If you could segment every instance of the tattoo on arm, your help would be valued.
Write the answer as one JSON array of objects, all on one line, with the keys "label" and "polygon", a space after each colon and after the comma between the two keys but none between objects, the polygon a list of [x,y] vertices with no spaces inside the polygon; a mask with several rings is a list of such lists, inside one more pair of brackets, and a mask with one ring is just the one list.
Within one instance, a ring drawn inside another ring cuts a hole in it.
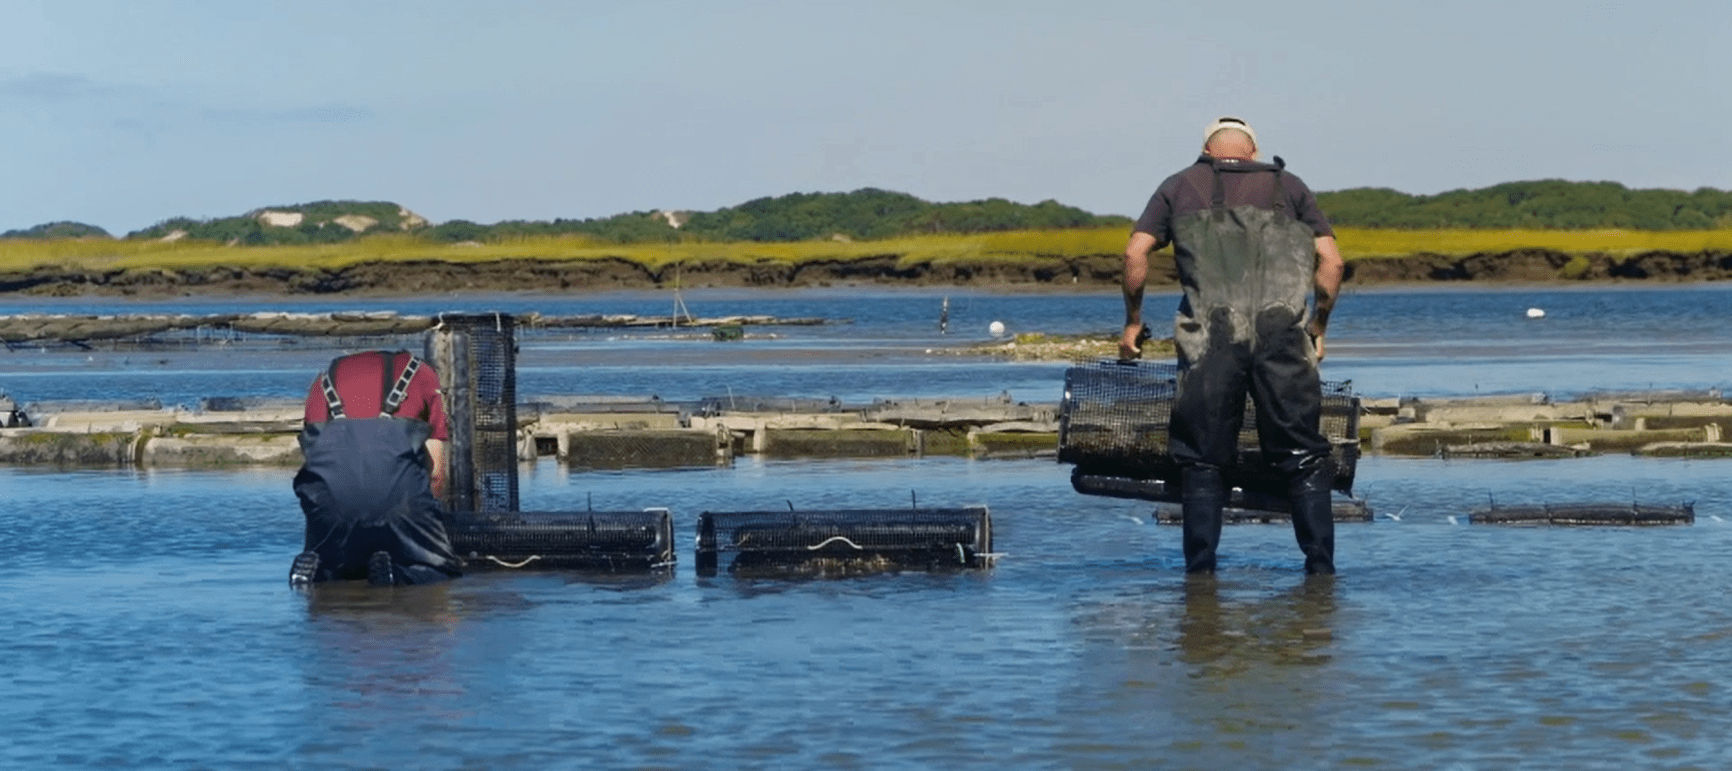
[{"label": "tattoo on arm", "polygon": [[1327,327],[1328,321],[1337,300],[1337,293],[1328,290],[1321,286],[1317,286],[1315,294],[1315,306],[1313,316],[1313,328],[1320,333]]},{"label": "tattoo on arm", "polygon": [[1314,239],[1318,258],[1314,283],[1314,302],[1313,317],[1308,328],[1312,335],[1323,335],[1338,297],[1344,274],[1344,264],[1338,247],[1333,236],[1321,236]]}]

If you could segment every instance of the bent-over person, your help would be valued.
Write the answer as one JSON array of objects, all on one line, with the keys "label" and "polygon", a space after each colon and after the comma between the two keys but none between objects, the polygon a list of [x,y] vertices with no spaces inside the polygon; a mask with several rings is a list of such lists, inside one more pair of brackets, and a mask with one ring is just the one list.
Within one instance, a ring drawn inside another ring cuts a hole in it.
[{"label": "bent-over person", "polygon": [[433,367],[407,352],[370,351],[339,357],[313,381],[306,400],[304,425],[299,438],[305,461],[292,483],[306,519],[304,551],[292,562],[291,585],[364,578],[376,585],[430,584],[460,575],[460,566],[440,517],[446,466],[444,448],[449,428]]}]

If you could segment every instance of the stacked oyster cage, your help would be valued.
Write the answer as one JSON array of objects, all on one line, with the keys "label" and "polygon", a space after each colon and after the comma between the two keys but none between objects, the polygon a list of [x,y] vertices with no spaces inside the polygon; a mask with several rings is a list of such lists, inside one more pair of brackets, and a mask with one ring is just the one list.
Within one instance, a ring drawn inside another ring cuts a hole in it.
[{"label": "stacked oyster cage", "polygon": [[[1059,417],[1059,462],[1073,464],[1072,486],[1084,494],[1175,503],[1180,502],[1180,467],[1169,451],[1169,433],[1179,371],[1175,364],[1160,362],[1101,360],[1068,368]],[[1290,507],[1285,477],[1260,457],[1253,403],[1247,398],[1235,461],[1222,471],[1232,492],[1228,505],[1241,511],[1284,512]],[[1323,383],[1321,430],[1331,443],[1334,466],[1333,489],[1350,496],[1359,455],[1359,428],[1360,402],[1346,383]],[[1362,504],[1348,508],[1367,512]]]},{"label": "stacked oyster cage", "polygon": [[[506,314],[444,314],[426,339],[427,358],[438,372],[451,426],[449,489],[445,497],[445,525],[455,550],[470,569],[530,568],[625,572],[664,570],[675,563],[672,516],[665,507],[633,511],[518,511],[514,320]],[[992,559],[990,517],[985,507],[942,509],[912,507],[908,509],[849,509],[845,510],[702,513],[699,518],[696,556],[700,575],[714,575],[724,564],[731,575],[832,576],[890,570],[988,567]]]},{"label": "stacked oyster cage", "polygon": [[672,566],[674,559],[671,516],[665,508],[636,511],[519,512],[515,366],[515,320],[510,314],[442,314],[426,340],[426,354],[438,373],[450,424],[449,481],[445,499],[445,525],[454,549],[470,568],[561,568],[615,571],[651,570]]},{"label": "stacked oyster cage", "polygon": [[508,314],[441,314],[438,325],[426,335],[426,358],[436,369],[450,425],[449,484],[444,504],[449,512],[510,512],[518,508],[515,358],[515,319]]}]

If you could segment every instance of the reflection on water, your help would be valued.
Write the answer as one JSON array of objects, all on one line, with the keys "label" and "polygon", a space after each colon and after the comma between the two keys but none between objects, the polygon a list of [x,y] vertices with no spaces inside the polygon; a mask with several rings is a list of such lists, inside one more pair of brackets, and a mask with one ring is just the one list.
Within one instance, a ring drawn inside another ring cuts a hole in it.
[{"label": "reflection on water", "polygon": [[1308,578],[1283,594],[1242,605],[1222,602],[1219,580],[1214,576],[1188,577],[1183,588],[1184,615],[1179,627],[1180,660],[1199,669],[1195,677],[1231,679],[1253,662],[1276,665],[1324,663],[1328,659],[1326,647],[1332,635],[1329,622],[1334,609],[1334,579],[1321,576]]},{"label": "reflection on water", "polygon": [[[990,506],[1000,559],[992,571],[879,574],[827,581],[696,576],[689,545],[672,572],[636,578],[486,570],[440,586],[377,590],[352,584],[289,591],[285,574],[302,532],[286,469],[111,471],[0,468],[0,613],[12,623],[0,640],[0,721],[13,728],[0,750],[4,767],[382,767],[535,769],[572,767],[1173,768],[1720,768],[1732,724],[1732,610],[1721,600],[1732,555],[1732,461],[1618,457],[1516,462],[1371,457],[1361,460],[1357,484],[1381,518],[1338,530],[1338,579],[1306,579],[1288,526],[1233,526],[1223,537],[1220,574],[1197,581],[1183,576],[1176,529],[1153,524],[1150,504],[1075,495],[1065,467],[1048,461],[945,458],[785,462],[746,457],[724,468],[574,472],[547,461],[521,468],[525,510],[670,508],[677,533],[693,534],[700,511],[902,507],[914,495],[925,506]],[[1342,302],[1326,372],[1374,395],[1730,385],[1722,344],[1732,316],[1732,288],[1691,287],[1644,291],[1360,292]],[[729,347],[705,341],[580,340],[524,349],[522,393],[813,397],[994,396],[1056,400],[1061,367],[924,358],[939,294],[717,294],[707,312],[850,316],[852,322]],[[298,396],[329,352],[164,354],[167,363],[18,350],[0,353],[0,385],[18,398],[158,398],[171,405],[214,395]],[[1696,502],[1694,527],[1506,528],[1468,525],[1466,513],[1490,500],[1508,504],[1580,501]],[[1119,313],[1116,295],[973,296],[952,304],[953,331],[1002,319],[1013,328],[1080,333],[1111,328]],[[547,313],[658,302],[650,295],[512,300]],[[1549,310],[1543,323],[1519,320],[1530,305]]]},{"label": "reflection on water", "polygon": [[[352,583],[291,592],[284,577],[300,533],[286,471],[0,471],[0,540],[13,551],[0,579],[0,612],[17,621],[1,641],[0,720],[16,728],[0,749],[5,767],[681,767],[1302,768],[1719,767],[1731,719],[1732,610],[1718,598],[1732,551],[1732,463],[1618,457],[1520,463],[1368,457],[1359,472],[1381,510],[1404,514],[1339,530],[1339,578],[1306,578],[1287,526],[1231,526],[1223,538],[1221,573],[1201,580],[1183,576],[1176,529],[1153,524],[1148,504],[1075,495],[1062,465],[1040,460],[742,461],[732,468],[572,473],[548,463],[524,467],[523,502],[538,510],[667,505],[688,537],[701,510],[898,506],[915,490],[926,505],[990,505],[1001,559],[992,571],[881,574],[823,581],[696,576],[689,547],[671,573],[636,578],[487,570],[441,585],[378,590]],[[1462,514],[1491,494],[1505,501],[1634,494],[1650,500],[1697,499],[1697,525],[1655,528],[1505,528],[1464,525]]]}]

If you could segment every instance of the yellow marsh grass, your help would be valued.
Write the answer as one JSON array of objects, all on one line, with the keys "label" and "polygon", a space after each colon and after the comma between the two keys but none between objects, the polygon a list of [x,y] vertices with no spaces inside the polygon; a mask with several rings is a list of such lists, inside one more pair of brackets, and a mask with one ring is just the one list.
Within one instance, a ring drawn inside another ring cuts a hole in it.
[{"label": "yellow marsh grass", "polygon": [[1603,253],[1613,255],[1627,255],[1651,251],[1689,253],[1705,251],[1732,251],[1732,230],[1682,231],[1578,230],[1444,230],[1422,231],[1351,229],[1338,230],[1337,240],[1348,259],[1378,256],[1402,256],[1424,253],[1459,255],[1506,252],[1527,249],[1541,249],[1570,254]]},{"label": "yellow marsh grass", "polygon": [[[455,245],[429,242],[402,235],[369,237],[349,244],[233,247],[207,242],[120,241],[92,239],[43,241],[18,239],[0,240],[0,270],[21,271],[41,267],[81,270],[139,270],[219,267],[335,269],[360,263],[424,260],[475,262],[509,259],[585,260],[615,258],[641,264],[655,270],[681,262],[807,262],[893,255],[901,264],[958,262],[1038,262],[1050,259],[1118,255],[1128,234],[1118,227],[1082,230],[1018,231],[971,235],[940,234],[861,242],[819,241],[788,243],[731,243],[607,244],[576,236],[524,239],[478,245]],[[1341,229],[1337,237],[1348,259],[1428,253],[1451,255],[1544,249],[1573,254],[1600,253],[1619,255],[1650,251],[1732,251],[1732,230],[1660,232],[1643,231],[1438,230],[1424,231]]]}]

